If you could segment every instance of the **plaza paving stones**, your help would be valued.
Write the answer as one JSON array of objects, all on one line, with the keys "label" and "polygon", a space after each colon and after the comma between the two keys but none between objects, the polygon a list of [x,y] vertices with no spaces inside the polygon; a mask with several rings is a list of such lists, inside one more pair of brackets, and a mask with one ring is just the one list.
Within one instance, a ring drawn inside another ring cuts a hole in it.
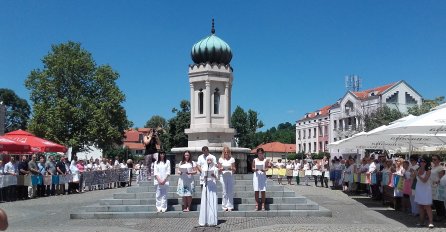
[{"label": "plaza paving stones", "polygon": [[138,231],[164,232],[177,231],[242,231],[246,232],[263,231],[276,231],[280,232],[293,231],[393,231],[446,231],[445,222],[435,224],[436,228],[432,230],[425,228],[415,228],[418,219],[384,206],[379,202],[372,201],[365,197],[358,197],[348,196],[340,191],[335,191],[323,188],[310,186],[285,186],[332,211],[332,217],[296,217],[226,218],[219,218],[219,228],[198,228],[198,218],[162,218],[140,219],[98,219],[70,220],[69,216],[71,212],[76,212],[82,207],[97,204],[98,201],[115,193],[126,193],[126,188],[96,191],[73,195],[43,198],[0,204],[1,208],[5,209],[8,215],[10,224],[8,231],[32,232],[57,231],[83,232],[92,231],[104,232],[127,231],[131,232]]}]

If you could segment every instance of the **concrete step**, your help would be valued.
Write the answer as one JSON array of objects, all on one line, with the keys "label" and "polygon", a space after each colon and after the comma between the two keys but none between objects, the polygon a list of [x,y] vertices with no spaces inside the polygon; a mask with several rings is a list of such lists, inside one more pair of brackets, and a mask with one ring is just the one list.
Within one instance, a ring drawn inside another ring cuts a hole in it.
[{"label": "concrete step", "polygon": [[[168,211],[164,213],[150,212],[87,212],[73,213],[70,215],[70,219],[111,219],[136,218],[195,218],[198,220],[199,215],[199,211],[184,212],[172,211]],[[310,216],[317,217],[332,217],[332,212],[324,208],[325,209],[313,210],[278,210],[256,211],[253,210],[247,211],[218,212],[218,217],[222,218],[229,217],[306,217]]]},{"label": "concrete step", "polygon": [[[155,198],[149,199],[103,199],[99,201],[99,205],[155,205]],[[308,202],[307,198],[300,196],[289,197],[273,198],[267,195],[266,200],[266,204],[303,204]],[[256,204],[253,196],[248,198],[234,198],[234,204]],[[175,197],[177,198],[172,198],[168,199],[168,205],[182,205],[182,198]],[[192,198],[192,205],[200,204],[202,198]],[[218,198],[218,203],[221,204],[221,198]]]},{"label": "concrete step", "polygon": [[[113,198],[116,199],[147,199],[154,198],[156,194],[155,192],[143,192],[141,193],[117,193],[113,194]],[[288,190],[289,191],[272,192],[268,192],[268,196],[271,197],[291,197],[295,196],[295,192]],[[255,196],[253,191],[240,191],[238,192],[234,192],[234,198],[247,198]],[[177,193],[175,192],[168,192],[167,194],[167,198],[169,199],[171,198],[175,198],[179,197]],[[201,191],[196,191],[193,195],[193,197],[201,197]]]},{"label": "concrete step", "polygon": [[[154,205],[97,205],[93,206],[88,206],[83,208],[87,212],[153,212],[157,211],[156,206]],[[318,210],[319,206],[316,204],[307,204],[300,203],[302,204],[266,204],[266,209],[269,210]],[[255,209],[255,204],[235,204],[233,209],[240,211],[249,211]],[[167,211],[182,211],[182,205],[168,205]],[[200,204],[190,206],[192,211],[198,211],[200,208]],[[219,204],[218,209],[220,211],[224,211]]]},{"label": "concrete step", "polygon": [[[131,187],[126,189],[127,193],[134,193],[151,192],[155,192],[156,190],[156,186],[152,185],[150,186],[139,186]],[[234,192],[245,191],[249,191],[253,192],[253,186],[251,185],[234,185]],[[285,190],[285,186],[274,185],[272,186],[267,186],[267,190],[268,192],[279,191],[283,191]],[[176,192],[177,188],[177,185],[169,185],[169,192]],[[221,184],[217,184],[217,192],[222,192],[222,188]],[[199,191],[201,188],[199,185],[198,187]]]},{"label": "concrete step", "polygon": [[[252,187],[252,179],[247,179],[249,180],[238,180],[234,181],[234,185],[251,185]],[[153,180],[149,181],[139,181],[137,184],[137,185],[142,186],[153,186]],[[195,176],[194,179],[195,186],[199,186],[200,185],[199,176]],[[169,180],[169,184],[172,186],[176,186],[178,184],[178,180]],[[273,180],[268,180],[267,183],[269,185],[275,184]],[[277,185],[277,182],[276,183]]]}]

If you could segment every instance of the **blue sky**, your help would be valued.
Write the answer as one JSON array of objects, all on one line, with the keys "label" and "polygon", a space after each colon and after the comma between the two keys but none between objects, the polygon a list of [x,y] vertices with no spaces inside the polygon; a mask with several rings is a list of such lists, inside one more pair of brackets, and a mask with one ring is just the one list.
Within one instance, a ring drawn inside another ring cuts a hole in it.
[{"label": "blue sky", "polygon": [[[43,68],[41,60],[50,50],[51,45],[71,40],[81,42],[83,47],[92,53],[97,64],[109,64],[121,75],[118,84],[127,97],[125,105],[129,119],[139,128],[154,114],[172,118],[171,108],[178,107],[180,100],[189,98],[188,67],[191,63],[190,50],[193,44],[209,34],[211,18],[216,18],[216,34],[230,45],[233,52],[234,79],[232,109],[239,105],[245,109],[253,109],[259,113],[267,129],[282,122],[294,122],[305,113],[333,103],[345,93],[344,76],[350,74],[359,75],[363,80],[363,89],[370,88],[404,79],[426,98],[446,95],[446,1],[317,1],[91,1],[17,1],[9,0],[0,2],[0,88],[12,88],[19,96],[28,99],[30,93],[24,86],[24,81],[32,69]],[[155,100],[150,100],[154,93],[158,96]]]}]

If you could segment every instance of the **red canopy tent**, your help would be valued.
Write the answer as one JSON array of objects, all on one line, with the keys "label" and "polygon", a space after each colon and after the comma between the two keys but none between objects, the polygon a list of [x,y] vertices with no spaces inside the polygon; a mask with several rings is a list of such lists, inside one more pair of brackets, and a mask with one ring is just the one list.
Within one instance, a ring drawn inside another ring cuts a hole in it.
[{"label": "red canopy tent", "polygon": [[4,137],[11,140],[18,142],[22,144],[30,145],[31,149],[31,152],[66,152],[67,148],[59,144],[37,137],[34,135],[26,131],[20,130],[15,130],[17,131],[10,132],[5,134]]},{"label": "red canopy tent", "polygon": [[3,136],[0,136],[0,153],[15,153],[19,154],[26,153],[30,152],[31,150],[30,146],[25,144],[19,143],[9,139]]}]

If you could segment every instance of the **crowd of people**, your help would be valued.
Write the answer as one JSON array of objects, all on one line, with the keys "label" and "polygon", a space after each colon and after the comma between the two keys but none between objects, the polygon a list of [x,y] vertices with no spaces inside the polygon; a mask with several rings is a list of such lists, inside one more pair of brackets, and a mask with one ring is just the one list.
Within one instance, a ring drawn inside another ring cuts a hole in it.
[{"label": "crowd of people", "polygon": [[[133,167],[133,163],[131,159],[124,163],[118,161],[118,157],[113,161],[105,158],[93,160],[94,159],[86,160],[78,159],[75,155],[70,162],[66,156],[58,156],[56,161],[56,156],[49,156],[34,154],[30,156],[28,155],[18,156],[21,160],[16,162],[16,156],[9,157],[9,161],[5,165],[0,159],[0,176],[1,178],[0,201],[10,201],[23,200],[31,198],[70,194],[78,193],[86,191],[131,185],[131,178],[127,178],[127,181],[119,183],[118,178],[113,182],[96,181],[101,183],[101,185],[90,179],[96,177],[92,174],[96,171],[105,171],[110,172],[113,170]],[[96,175],[101,179],[105,175]]]},{"label": "crowd of people", "polygon": [[[446,181],[445,168],[441,163],[442,160],[440,155],[423,156],[411,155],[408,160],[398,157],[389,157],[386,153],[380,154],[368,154],[360,160],[350,156],[348,159],[334,158],[329,164],[327,156],[320,160],[312,160],[308,159],[291,161],[286,165],[270,164],[270,167],[279,169],[293,169],[297,184],[299,184],[299,179],[304,177],[305,185],[309,185],[308,182],[312,177],[316,187],[320,182],[320,187],[324,187],[328,188],[328,180],[331,180],[333,189],[340,189],[349,194],[359,194],[367,196],[375,200],[380,200],[392,203],[395,209],[406,212],[414,216],[419,218],[418,226],[425,226],[426,217],[427,219],[429,228],[434,228],[433,221],[441,221],[445,219]],[[283,172],[277,171],[278,175],[278,182],[281,183],[281,176],[283,176]],[[289,171],[287,177],[292,174]],[[435,210],[435,216],[434,218],[433,209]]]}]

